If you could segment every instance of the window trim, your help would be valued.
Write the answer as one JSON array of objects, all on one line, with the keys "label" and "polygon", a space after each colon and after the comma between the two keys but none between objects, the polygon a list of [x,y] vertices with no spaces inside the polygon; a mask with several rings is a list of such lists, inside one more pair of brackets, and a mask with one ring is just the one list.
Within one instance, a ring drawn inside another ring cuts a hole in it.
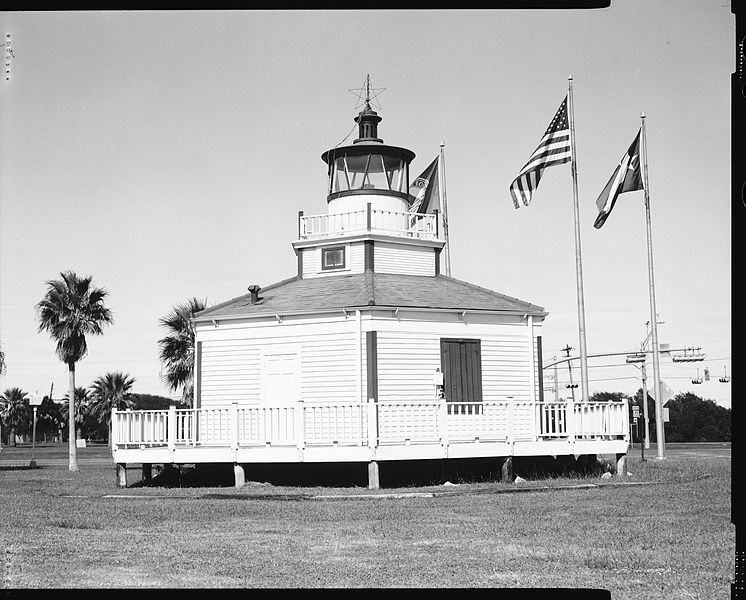
[{"label": "window trim", "polygon": [[[346,268],[346,260],[347,256],[346,245],[336,246],[322,247],[321,250],[320,262],[322,271],[329,271],[342,270]],[[341,250],[342,254],[342,265],[337,265],[327,266],[325,263],[325,254],[328,252],[337,251]]]}]

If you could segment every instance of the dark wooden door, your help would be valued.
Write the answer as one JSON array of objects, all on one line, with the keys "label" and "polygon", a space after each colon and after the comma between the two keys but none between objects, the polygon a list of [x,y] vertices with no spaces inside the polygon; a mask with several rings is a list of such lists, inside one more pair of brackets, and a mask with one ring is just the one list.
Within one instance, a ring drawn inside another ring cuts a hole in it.
[{"label": "dark wooden door", "polygon": [[444,375],[444,393],[447,401],[465,403],[482,401],[481,340],[467,339],[441,339],[441,369]]}]

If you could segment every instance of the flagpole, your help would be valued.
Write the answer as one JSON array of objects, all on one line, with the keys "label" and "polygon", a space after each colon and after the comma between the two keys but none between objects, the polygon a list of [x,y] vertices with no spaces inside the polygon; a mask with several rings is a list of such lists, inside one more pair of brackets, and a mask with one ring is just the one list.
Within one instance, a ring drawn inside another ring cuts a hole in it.
[{"label": "flagpole", "polygon": [[570,121],[571,157],[571,170],[573,185],[573,200],[575,232],[576,260],[576,270],[578,309],[579,340],[580,358],[582,402],[589,402],[587,352],[586,345],[582,269],[579,212],[577,178],[574,121],[574,107],[573,98],[572,75],[569,75],[569,105],[568,110]]},{"label": "flagpole", "polygon": [[440,142],[440,155],[439,166],[440,170],[439,177],[439,192],[444,232],[445,242],[445,268],[447,276],[451,276],[451,266],[450,253],[451,243],[449,237],[449,231],[446,192],[445,169],[444,140]]},{"label": "flagpole", "polygon": [[641,115],[643,172],[644,184],[643,182],[646,220],[647,246],[649,291],[652,355],[653,361],[654,396],[656,411],[656,436],[657,458],[664,459],[665,436],[663,418],[661,390],[659,348],[657,330],[657,319],[654,284],[651,223],[650,212],[647,151],[645,116],[644,111]]}]

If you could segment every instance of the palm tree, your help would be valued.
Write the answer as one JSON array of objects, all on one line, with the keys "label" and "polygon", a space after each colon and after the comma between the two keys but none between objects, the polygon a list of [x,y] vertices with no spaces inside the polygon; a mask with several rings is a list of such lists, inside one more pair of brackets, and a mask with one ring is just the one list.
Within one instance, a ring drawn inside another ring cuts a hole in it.
[{"label": "palm tree", "polygon": [[[76,441],[82,434],[86,420],[89,415],[91,398],[90,394],[87,388],[83,387],[76,387],[74,398],[74,420],[75,424],[74,429],[68,429],[68,437]],[[67,404],[62,406],[60,410],[63,422],[67,421],[69,427],[70,404],[69,392],[65,394],[64,398],[68,400]]]},{"label": "palm tree", "polygon": [[106,424],[107,428],[109,445],[111,445],[111,422],[112,410],[131,409],[135,407],[135,402],[130,393],[131,389],[135,382],[135,378],[120,372],[111,372],[97,378],[92,385],[92,400],[89,413],[99,424]]},{"label": "palm tree", "polygon": [[63,418],[61,408],[57,403],[52,400],[51,395],[45,395],[41,404],[38,409],[37,422],[38,426],[54,436],[58,432],[63,428],[65,420]]},{"label": "palm tree", "polygon": [[9,442],[16,447],[16,431],[24,428],[28,424],[30,417],[30,408],[28,395],[19,388],[16,387],[5,390],[0,396],[0,417],[5,424],[9,429]]},{"label": "palm tree", "polygon": [[166,370],[164,379],[171,390],[176,390],[183,386],[182,401],[189,405],[193,404],[193,381],[195,334],[191,319],[195,314],[206,308],[206,300],[200,300],[194,297],[186,302],[173,308],[169,314],[159,320],[159,324],[168,329],[170,334],[158,341],[160,349],[160,359]]},{"label": "palm tree", "polygon": [[69,471],[79,471],[76,448],[74,395],[75,391],[75,365],[87,355],[86,335],[99,335],[103,333],[103,327],[113,322],[112,312],[103,303],[108,293],[105,289],[94,287],[90,276],[80,277],[72,271],[60,272],[61,279],[46,281],[47,289],[45,296],[36,306],[39,333],[46,330],[56,342],[56,352],[61,361],[68,365],[69,377],[68,409],[69,439]]}]

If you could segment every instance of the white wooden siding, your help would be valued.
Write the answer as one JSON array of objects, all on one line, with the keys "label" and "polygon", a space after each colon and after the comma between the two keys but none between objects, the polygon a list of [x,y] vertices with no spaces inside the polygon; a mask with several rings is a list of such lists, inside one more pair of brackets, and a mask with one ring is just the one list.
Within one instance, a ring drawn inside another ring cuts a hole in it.
[{"label": "white wooden siding", "polygon": [[357,398],[357,356],[356,332],[345,335],[320,335],[304,338],[302,342],[303,347],[301,369],[301,382],[303,402],[328,402],[341,401],[354,402]]},{"label": "white wooden siding", "polygon": [[252,340],[231,339],[202,341],[201,370],[200,376],[201,386],[201,406],[210,407],[227,406],[236,401],[252,404],[258,403],[260,396],[261,372],[260,347]]},{"label": "white wooden siding", "polygon": [[373,316],[363,313],[359,331],[356,316],[287,317],[280,323],[273,319],[243,323],[225,322],[216,327],[205,325],[198,327],[197,338],[202,344],[201,371],[201,405],[206,408],[229,407],[233,401],[245,406],[259,406],[262,395],[262,355],[286,352],[289,345],[297,349],[300,359],[300,397],[309,404],[367,401],[367,375],[366,331],[377,331],[378,400],[429,402],[435,398],[433,374],[440,366],[440,339],[446,337],[481,339],[482,382],[483,400],[523,402],[531,400],[531,376],[538,378],[538,368],[529,364],[529,340],[525,319],[515,316],[466,315],[463,319],[448,313],[429,313],[395,319],[391,318],[391,311],[374,311]]},{"label": "white wooden siding", "polygon": [[381,401],[393,400],[404,401],[432,401],[435,397],[435,387],[433,383],[433,374],[440,365],[440,348],[439,335],[406,335],[392,331],[379,331],[377,335],[378,363],[378,396]]},{"label": "white wooden siding", "polygon": [[405,246],[382,242],[375,242],[374,247],[374,269],[378,273],[407,274],[429,276],[435,275],[435,256],[433,247],[411,246]]},{"label": "white wooden siding", "polygon": [[[264,357],[286,353],[290,347],[299,356],[300,372],[300,398],[307,402],[358,402],[357,324],[352,318],[342,322],[325,326],[320,324],[284,327],[280,325],[272,329],[262,328],[248,328],[240,332],[234,329],[225,331],[233,338],[202,340],[200,406],[207,408],[229,407],[232,402],[238,402],[243,406],[260,404],[264,387]],[[242,332],[246,339],[236,339]],[[211,337],[217,337],[216,333],[211,330]]]},{"label": "white wooden siding", "polygon": [[[525,324],[506,324],[475,328],[463,324],[460,332],[455,332],[450,327],[448,333],[433,331],[417,333],[378,329],[378,379],[379,399],[384,400],[430,401],[436,396],[432,378],[436,368],[441,368],[440,339],[446,337],[460,337],[481,340],[482,386],[483,400],[488,401],[527,401],[531,398],[528,342]],[[379,321],[377,327],[384,327]]]},{"label": "white wooden siding", "polygon": [[527,349],[528,341],[525,332],[525,326],[505,325],[499,333],[485,334],[482,338],[482,365],[483,399],[499,401],[508,398],[518,401],[525,401],[530,400],[531,394],[529,375],[531,368]]}]

